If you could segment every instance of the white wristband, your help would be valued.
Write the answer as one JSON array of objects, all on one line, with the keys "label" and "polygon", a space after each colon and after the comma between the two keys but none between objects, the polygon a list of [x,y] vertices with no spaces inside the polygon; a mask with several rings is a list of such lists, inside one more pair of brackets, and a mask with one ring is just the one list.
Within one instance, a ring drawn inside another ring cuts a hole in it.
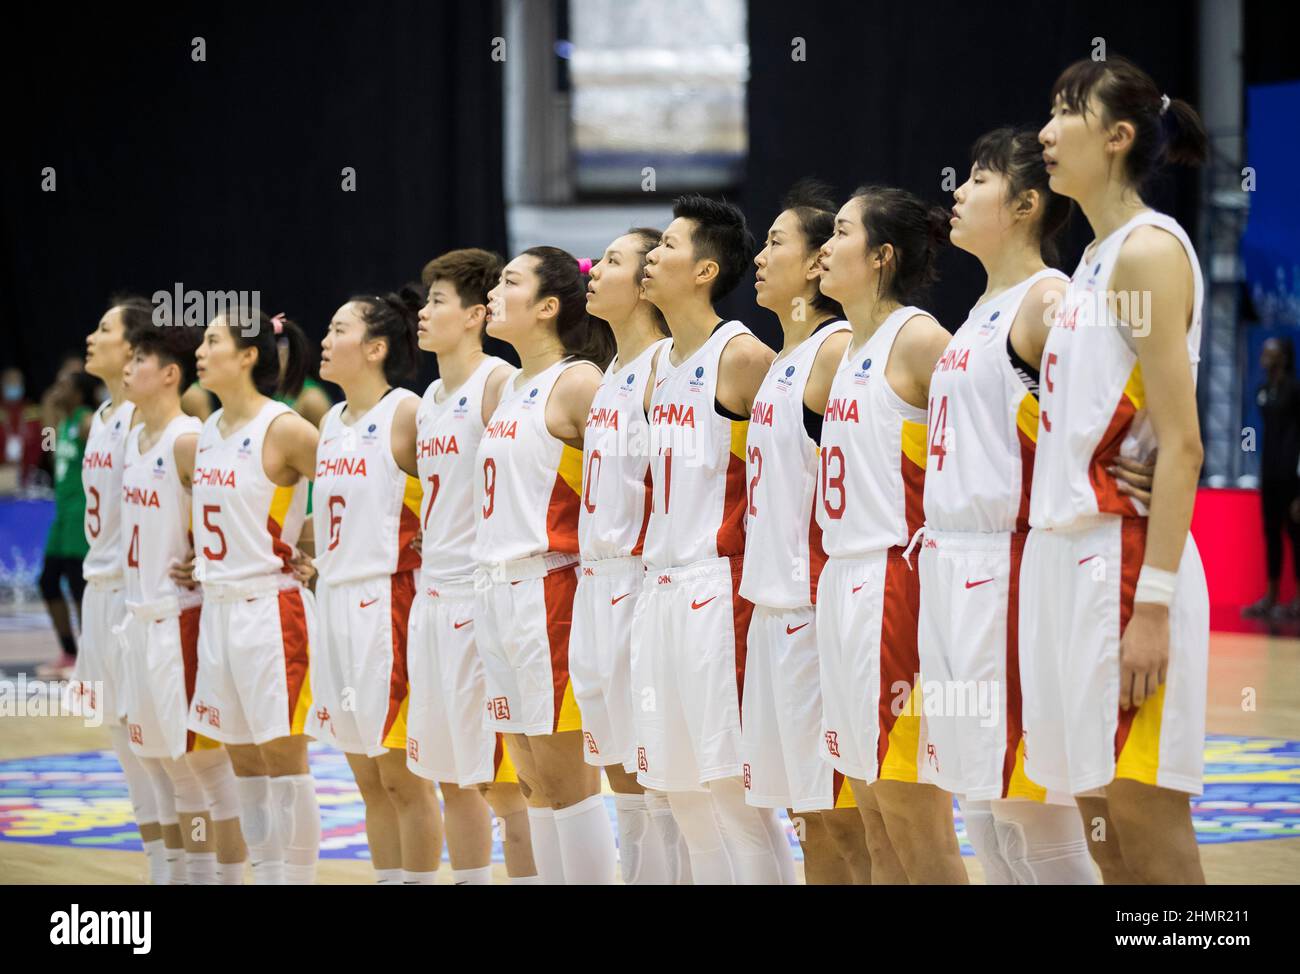
[{"label": "white wristband", "polygon": [[1141,569],[1135,589],[1134,601],[1160,604],[1166,606],[1170,605],[1175,591],[1176,573],[1144,564]]}]

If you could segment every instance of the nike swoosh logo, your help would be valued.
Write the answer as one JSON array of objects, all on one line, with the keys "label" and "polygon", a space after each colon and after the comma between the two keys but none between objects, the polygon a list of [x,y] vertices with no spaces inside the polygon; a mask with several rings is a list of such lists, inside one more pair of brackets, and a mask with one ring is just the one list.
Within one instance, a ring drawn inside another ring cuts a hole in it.
[{"label": "nike swoosh logo", "polygon": [[454,629],[458,630],[472,623],[473,622],[472,618],[458,622],[454,623]]},{"label": "nike swoosh logo", "polygon": [[365,608],[377,602],[379,600],[376,598],[368,600],[364,600],[360,602],[360,608]]},{"label": "nike swoosh logo", "polygon": [[796,632],[809,625],[811,623],[805,623],[798,626],[792,627],[788,625],[786,631],[788,635],[792,635]]},{"label": "nike swoosh logo", "polygon": [[631,593],[627,593],[611,599],[611,606],[616,605],[620,601],[626,598]]},{"label": "nike swoosh logo", "polygon": [[852,588],[852,594],[855,594],[868,583],[864,581],[864,582]]},{"label": "nike swoosh logo", "polygon": [[1077,564],[1082,565],[1087,562],[1099,557],[1098,553],[1079,560]]},{"label": "nike swoosh logo", "polygon": [[665,377],[664,379],[660,379],[656,381],[655,388],[658,389],[663,383],[667,381]]},{"label": "nike swoosh logo", "polygon": [[973,582],[968,580],[964,583],[967,590],[993,581],[993,578],[988,578]]},{"label": "nike swoosh logo", "polygon": [[200,447],[197,452],[204,452],[211,449],[211,445],[203,447]]},{"label": "nike swoosh logo", "polygon": [[322,441],[321,446],[325,446],[332,442],[339,437],[335,436]]},{"label": "nike swoosh logo", "polygon": [[716,598],[715,596],[701,602],[692,601],[691,606],[692,609],[697,610],[708,604]]}]

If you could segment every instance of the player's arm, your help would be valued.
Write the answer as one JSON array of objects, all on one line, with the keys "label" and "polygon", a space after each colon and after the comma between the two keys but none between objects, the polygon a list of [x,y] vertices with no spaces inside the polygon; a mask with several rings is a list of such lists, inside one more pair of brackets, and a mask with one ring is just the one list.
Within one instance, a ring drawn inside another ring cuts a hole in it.
[{"label": "player's arm", "polygon": [[418,478],[419,474],[416,457],[417,427],[416,417],[420,402],[419,397],[409,397],[399,404],[395,410],[391,433],[391,446],[394,459],[400,469],[410,476]]},{"label": "player's arm", "polygon": [[585,428],[592,402],[601,381],[600,369],[593,367],[575,366],[564,371],[557,380],[546,405],[545,417],[547,429],[552,435],[578,450],[583,450]]},{"label": "player's arm", "polygon": [[188,415],[195,417],[205,422],[212,412],[211,398],[208,392],[197,383],[193,383],[181,396],[181,408]]},{"label": "player's arm", "polygon": [[486,426],[500,401],[506,382],[514,372],[514,368],[506,364],[502,364],[494,369],[489,375],[485,383],[482,401],[482,422]]},{"label": "player's arm", "polygon": [[187,433],[177,437],[174,442],[173,455],[178,477],[184,489],[188,491],[192,488],[193,474],[196,460],[197,444],[199,436],[197,433]]},{"label": "player's arm", "polygon": [[[1178,569],[1188,533],[1203,456],[1191,365],[1185,341],[1194,293],[1192,270],[1181,242],[1164,230],[1143,227],[1135,231],[1123,244],[1110,282],[1112,293],[1141,296],[1129,306],[1143,308],[1149,299],[1149,321],[1128,322],[1142,375],[1146,407],[1159,447],[1153,482],[1143,567],[1174,574]],[[1134,603],[1133,614],[1121,640],[1121,706],[1138,706],[1163,683],[1169,655],[1168,605],[1146,600]]]},{"label": "player's arm", "polygon": [[293,486],[301,478],[314,479],[316,454],[319,437],[318,429],[294,412],[286,412],[273,419],[267,431],[263,456],[266,473],[273,482],[280,486]]},{"label": "player's arm", "polygon": [[731,413],[747,417],[751,414],[754,399],[775,357],[775,352],[754,336],[749,334],[740,334],[728,341],[720,356],[716,395],[718,402]]},{"label": "player's arm", "polygon": [[886,378],[893,390],[907,403],[918,408],[928,409],[930,380],[936,364],[951,340],[951,334],[928,314],[918,314],[907,320],[898,333],[893,350],[886,368]]},{"label": "player's arm", "polygon": [[294,402],[293,408],[305,419],[313,425],[318,426],[333,404],[322,389],[318,387],[311,387],[303,390]]},{"label": "player's arm", "polygon": [[851,331],[845,330],[833,334],[825,339],[814,359],[805,388],[803,402],[806,407],[819,415],[824,415],[832,383],[845,351],[852,339]]}]

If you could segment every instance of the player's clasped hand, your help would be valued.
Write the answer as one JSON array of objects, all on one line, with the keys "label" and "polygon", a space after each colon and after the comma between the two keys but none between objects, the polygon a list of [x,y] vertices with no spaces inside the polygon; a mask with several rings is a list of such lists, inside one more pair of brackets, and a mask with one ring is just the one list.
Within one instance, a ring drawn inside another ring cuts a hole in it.
[{"label": "player's clasped hand", "polygon": [[173,581],[184,588],[191,590],[197,588],[199,583],[194,578],[194,564],[195,556],[192,548],[184,560],[174,560],[168,571],[169,575]]},{"label": "player's clasped hand", "polygon": [[1144,504],[1150,505],[1153,478],[1157,454],[1153,453],[1149,464],[1143,464],[1135,459],[1121,456],[1116,457],[1114,464],[1107,468],[1108,472],[1117,478],[1117,488],[1119,492],[1133,497]]},{"label": "player's clasped hand", "polygon": [[308,585],[317,573],[313,559],[306,553],[299,549],[295,548],[291,563],[293,574],[296,580],[303,585]]}]

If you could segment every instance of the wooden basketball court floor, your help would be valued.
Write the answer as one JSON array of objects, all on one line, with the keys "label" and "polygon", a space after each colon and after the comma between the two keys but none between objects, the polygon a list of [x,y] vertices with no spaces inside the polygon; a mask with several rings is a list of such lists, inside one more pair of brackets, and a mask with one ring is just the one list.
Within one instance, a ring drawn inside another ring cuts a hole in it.
[{"label": "wooden basketball court floor", "polygon": [[[1300,638],[1246,633],[1212,634],[1207,727],[1206,793],[1195,806],[1203,867],[1209,883],[1286,884],[1300,883]],[[119,780],[113,798],[97,799],[116,768],[104,728],[89,728],[75,717],[0,716],[0,884],[118,884],[142,882],[145,867],[143,853],[120,848],[132,842],[129,807]],[[0,633],[0,680],[14,680],[19,672],[33,673],[32,656],[52,655],[45,633],[26,626]],[[328,858],[329,852],[320,861],[319,880],[323,884],[372,883],[372,868],[364,858]],[[322,793],[322,809],[332,800],[360,804],[343,766],[333,796]],[[354,855],[364,855],[364,836],[354,824],[348,837]],[[982,883],[982,872],[973,855],[964,857],[973,882]],[[106,821],[116,824],[107,838],[93,827]],[[507,882],[500,860],[494,867],[497,883]],[[35,801],[41,787],[56,797]],[[439,880],[450,883],[450,868],[442,868]],[[76,771],[77,762],[90,762],[86,773]],[[96,818],[95,808],[110,810],[106,818]]]}]

